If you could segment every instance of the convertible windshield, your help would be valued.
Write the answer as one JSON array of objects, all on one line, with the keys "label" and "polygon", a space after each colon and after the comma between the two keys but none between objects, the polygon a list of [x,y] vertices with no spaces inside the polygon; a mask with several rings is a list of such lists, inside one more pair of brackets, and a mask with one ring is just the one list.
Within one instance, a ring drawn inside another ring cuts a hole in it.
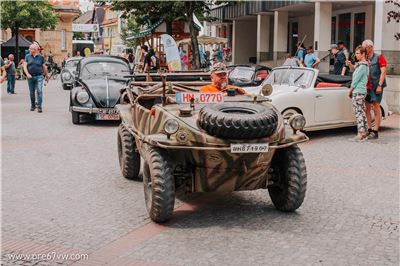
[{"label": "convertible windshield", "polygon": [[79,62],[79,60],[71,60],[67,61],[67,62],[65,67],[70,68],[75,68]]},{"label": "convertible windshield", "polygon": [[81,78],[84,79],[97,79],[104,78],[104,80],[106,76],[120,77],[122,79],[124,75],[128,74],[129,69],[127,65],[122,63],[114,62],[93,62],[87,64],[83,66],[81,74]]},{"label": "convertible windshield", "polygon": [[251,82],[254,74],[254,69],[251,68],[237,67],[231,71],[229,75],[229,79],[232,79],[237,80]]},{"label": "convertible windshield", "polygon": [[310,87],[314,76],[314,72],[312,70],[308,69],[299,69],[297,68],[293,69],[287,68],[283,68],[281,69],[274,69],[269,76],[264,82],[264,84],[279,85],[285,84],[293,86],[299,86],[307,88]]}]

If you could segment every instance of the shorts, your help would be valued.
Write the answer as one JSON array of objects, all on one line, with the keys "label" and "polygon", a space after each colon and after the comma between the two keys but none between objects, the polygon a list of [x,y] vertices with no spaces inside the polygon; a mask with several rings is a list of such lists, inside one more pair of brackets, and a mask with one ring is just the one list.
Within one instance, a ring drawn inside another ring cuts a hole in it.
[{"label": "shorts", "polygon": [[367,91],[367,95],[365,99],[366,102],[371,103],[376,102],[381,103],[383,92],[383,88],[380,94],[378,94],[377,95],[376,90],[369,90]]}]

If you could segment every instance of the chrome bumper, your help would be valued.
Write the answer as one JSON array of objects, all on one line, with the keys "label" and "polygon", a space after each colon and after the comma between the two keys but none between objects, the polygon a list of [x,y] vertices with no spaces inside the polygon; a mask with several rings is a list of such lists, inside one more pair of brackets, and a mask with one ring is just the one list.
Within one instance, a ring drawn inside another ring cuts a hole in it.
[{"label": "chrome bumper", "polygon": [[[81,112],[81,113],[98,114],[118,114],[118,110],[114,108],[98,108],[84,107],[74,106],[70,106],[70,111]],[[111,112],[107,110],[112,110]]]}]

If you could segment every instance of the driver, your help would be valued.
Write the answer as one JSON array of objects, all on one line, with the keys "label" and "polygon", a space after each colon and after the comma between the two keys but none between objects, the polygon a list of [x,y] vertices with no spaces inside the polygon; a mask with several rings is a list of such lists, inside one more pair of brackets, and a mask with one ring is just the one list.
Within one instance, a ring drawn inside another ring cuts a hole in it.
[{"label": "driver", "polygon": [[225,64],[221,62],[216,62],[218,63],[214,63],[211,67],[211,78],[212,84],[207,85],[203,86],[200,88],[200,92],[225,92],[225,94],[227,90],[232,88],[236,90],[238,94],[246,94],[247,96],[247,92],[242,88],[240,88],[236,86],[228,85],[228,70]]}]

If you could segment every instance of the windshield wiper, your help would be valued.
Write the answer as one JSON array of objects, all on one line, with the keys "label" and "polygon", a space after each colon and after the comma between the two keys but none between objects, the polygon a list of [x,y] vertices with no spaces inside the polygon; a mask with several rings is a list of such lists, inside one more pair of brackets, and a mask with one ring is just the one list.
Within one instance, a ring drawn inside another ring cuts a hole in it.
[{"label": "windshield wiper", "polygon": [[300,74],[299,77],[296,78],[293,83],[295,84],[304,74],[304,72]]}]

